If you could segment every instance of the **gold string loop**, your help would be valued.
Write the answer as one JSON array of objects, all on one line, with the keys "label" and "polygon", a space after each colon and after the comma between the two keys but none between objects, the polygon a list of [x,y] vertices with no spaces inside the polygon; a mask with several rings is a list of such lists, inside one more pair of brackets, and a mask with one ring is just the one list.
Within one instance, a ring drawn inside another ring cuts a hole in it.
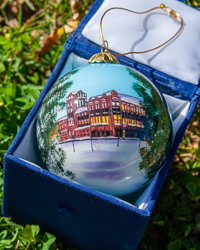
[{"label": "gold string loop", "polygon": [[101,53],[104,53],[103,49],[104,47],[105,42],[107,45],[106,45],[108,49],[108,43],[105,39],[104,43],[102,43],[101,48]]},{"label": "gold string loop", "polygon": [[[183,26],[183,20],[181,16],[174,10],[170,8],[165,6],[164,4],[160,4],[160,6],[159,7],[155,7],[146,11],[142,12],[138,12],[124,8],[120,7],[113,7],[106,10],[102,16],[100,22],[100,32],[103,45],[102,43],[102,45],[107,52],[108,53],[113,55],[114,56],[122,56],[130,54],[135,54],[146,53],[157,49],[165,45],[175,38],[179,33],[181,30]],[[121,54],[115,53],[111,53],[108,48],[108,43],[104,39],[102,28],[102,23],[103,19],[106,14],[107,13],[112,10],[123,10],[136,14],[144,14],[148,13],[157,9],[163,9],[168,16],[172,16],[175,19],[179,18],[180,20],[180,27],[176,33],[169,39],[163,43],[153,48],[143,51],[134,51]],[[103,48],[100,49],[103,50]]]}]

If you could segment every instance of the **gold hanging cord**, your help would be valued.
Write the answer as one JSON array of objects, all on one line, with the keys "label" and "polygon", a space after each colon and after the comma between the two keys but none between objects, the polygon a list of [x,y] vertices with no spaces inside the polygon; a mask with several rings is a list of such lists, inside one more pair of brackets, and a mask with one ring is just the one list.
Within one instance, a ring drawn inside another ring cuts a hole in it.
[{"label": "gold hanging cord", "polygon": [[[159,7],[155,7],[146,11],[142,12],[138,12],[127,9],[126,8],[116,7],[111,8],[105,11],[101,18],[100,23],[100,28],[101,38],[103,43],[102,45],[109,54],[115,56],[122,56],[130,54],[134,54],[145,53],[155,50],[163,46],[168,43],[176,37],[181,30],[183,26],[183,20],[181,16],[177,12],[170,8],[165,6],[164,4],[160,4],[160,6]],[[106,41],[104,40],[102,28],[102,23],[103,19],[106,14],[107,13],[112,10],[116,10],[116,9],[120,10],[124,10],[132,13],[139,14],[145,14],[149,12],[153,11],[157,9],[163,9],[169,17],[171,15],[174,19],[179,18],[180,20],[180,27],[176,33],[169,39],[165,42],[151,49],[143,51],[129,52],[121,54],[113,53],[110,52],[108,48],[108,45],[106,45]]]}]

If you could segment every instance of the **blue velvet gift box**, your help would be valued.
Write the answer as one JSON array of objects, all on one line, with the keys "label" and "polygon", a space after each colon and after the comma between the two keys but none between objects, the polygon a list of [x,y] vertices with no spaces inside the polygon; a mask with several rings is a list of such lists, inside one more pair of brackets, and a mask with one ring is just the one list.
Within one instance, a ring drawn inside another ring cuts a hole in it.
[{"label": "blue velvet gift box", "polygon": [[[121,197],[121,199],[89,189],[80,185],[57,176],[47,171],[42,160],[37,146],[35,125],[38,111],[45,96],[48,91],[58,78],[67,72],[83,64],[95,53],[100,52],[100,47],[86,39],[82,34],[82,30],[94,14],[102,4],[102,0],[97,0],[91,8],[76,30],[66,42],[63,52],[53,71],[51,76],[37,101],[25,121],[5,156],[4,175],[3,215],[9,217],[13,220],[22,224],[39,224],[43,230],[54,233],[59,239],[80,249],[136,249],[138,245],[151,214],[153,207],[171,164],[179,144],[199,99],[200,91],[199,84],[195,85],[177,79],[131,59],[124,57],[119,58],[120,63],[129,66],[138,70],[150,79],[164,95],[174,98],[178,101],[180,109],[174,112],[174,117],[178,111],[181,123],[175,133],[174,139],[170,156],[165,164],[148,187],[126,197]],[[181,113],[183,110],[187,110],[186,114],[182,117]]]}]

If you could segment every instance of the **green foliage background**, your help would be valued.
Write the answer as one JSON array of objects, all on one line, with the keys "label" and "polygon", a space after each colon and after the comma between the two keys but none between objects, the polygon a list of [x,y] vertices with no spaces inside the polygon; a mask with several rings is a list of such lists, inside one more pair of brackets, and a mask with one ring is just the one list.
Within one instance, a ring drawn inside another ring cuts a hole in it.
[{"label": "green foliage background", "polygon": [[[58,44],[52,47],[50,51],[43,54],[42,58],[38,58],[38,52],[41,48],[40,41],[40,37],[51,33],[55,26],[61,28],[74,13],[67,0],[52,1],[40,0],[27,0],[19,7],[15,17],[18,23],[18,27],[11,27],[9,18],[10,6],[15,1],[11,0],[0,1],[0,17],[3,21],[0,20],[0,166],[0,205],[2,205],[2,189],[3,179],[2,175],[3,161],[3,156],[35,102],[44,86],[63,49],[62,45],[68,36],[65,32],[57,40]],[[160,249],[177,250],[181,249],[196,250],[200,250],[200,212],[199,208],[200,192],[200,150],[199,146],[200,126],[200,108],[198,106],[177,153],[174,164],[172,166],[156,204],[150,221],[140,244],[139,249]],[[0,249],[74,249],[64,245],[60,242],[56,241],[56,237],[49,233],[41,234],[40,229],[38,225],[26,225],[26,227],[16,224],[9,218],[0,217]],[[89,6],[92,1],[88,0],[77,1],[77,8],[82,17],[86,12]],[[29,23],[26,22],[28,18],[41,9],[45,10]],[[200,8],[200,0],[196,1],[191,1],[187,0],[187,4]],[[32,31],[38,32],[38,37],[33,35]],[[194,138],[196,138],[196,143],[194,146]]]}]

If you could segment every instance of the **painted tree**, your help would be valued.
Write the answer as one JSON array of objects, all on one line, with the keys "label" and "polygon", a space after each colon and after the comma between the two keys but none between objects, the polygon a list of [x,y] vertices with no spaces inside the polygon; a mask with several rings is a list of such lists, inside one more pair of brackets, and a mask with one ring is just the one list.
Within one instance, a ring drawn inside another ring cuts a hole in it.
[{"label": "painted tree", "polygon": [[164,103],[160,97],[158,93],[145,78],[129,69],[127,69],[130,76],[134,78],[133,84],[133,88],[142,99],[143,100],[140,104],[144,110],[149,124],[149,129],[148,133],[149,139],[149,147],[145,148],[141,148],[139,150],[142,160],[140,164],[140,169],[146,170],[148,177],[153,176],[156,171],[161,167],[169,153],[171,147],[172,133],[172,127],[168,112],[166,107]]},{"label": "painted tree", "polygon": [[37,132],[38,146],[40,150],[42,159],[50,171],[54,172],[61,176],[67,177],[71,180],[75,178],[75,174],[70,171],[65,171],[63,167],[65,160],[67,156],[63,149],[58,146],[59,140],[57,121],[56,122],[58,112],[64,110],[66,107],[66,99],[65,99],[67,91],[74,82],[69,78],[74,74],[76,74],[78,70],[74,70],[57,81],[47,94],[43,102],[40,112],[38,113],[36,131]]}]

